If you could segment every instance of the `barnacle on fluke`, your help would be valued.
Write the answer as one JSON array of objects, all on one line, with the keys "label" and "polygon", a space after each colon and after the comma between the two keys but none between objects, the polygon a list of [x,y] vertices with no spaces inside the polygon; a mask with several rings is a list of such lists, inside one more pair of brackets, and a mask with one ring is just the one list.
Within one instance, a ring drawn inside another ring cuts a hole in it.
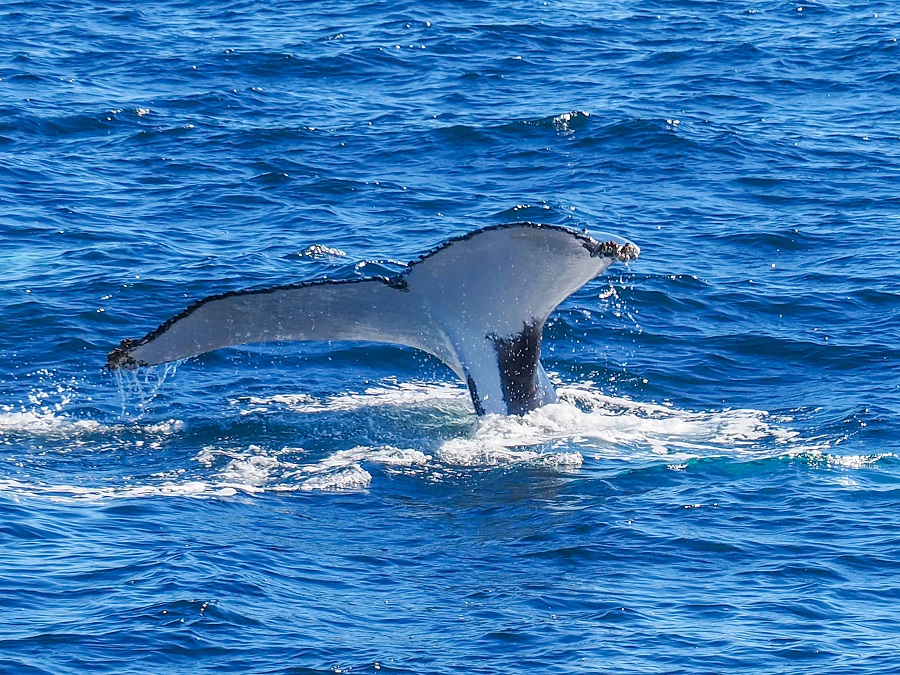
[{"label": "barnacle on fluke", "polygon": [[107,369],[112,370],[120,368],[129,370],[135,369],[142,365],[150,365],[137,362],[130,354],[131,349],[136,346],[136,342],[131,339],[124,339],[117,348],[113,349],[107,356]]}]

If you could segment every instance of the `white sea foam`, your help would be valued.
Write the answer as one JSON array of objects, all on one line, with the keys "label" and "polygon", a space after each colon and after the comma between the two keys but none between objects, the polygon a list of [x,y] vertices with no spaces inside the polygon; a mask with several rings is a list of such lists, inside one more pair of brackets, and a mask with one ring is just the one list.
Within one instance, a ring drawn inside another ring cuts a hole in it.
[{"label": "white sea foam", "polygon": [[74,418],[65,414],[65,409],[71,404],[74,393],[74,384],[56,382],[54,372],[43,369],[34,373],[36,382],[41,383],[19,402],[18,406],[0,405],[0,435],[17,435],[56,438],[75,437],[95,431],[102,426],[98,423],[92,420]]},{"label": "white sea foam", "polygon": [[[578,452],[588,451],[599,457],[629,459],[647,453],[687,459],[712,453],[750,453],[790,444],[797,440],[798,434],[764,411],[747,409],[731,409],[699,412],[682,410],[673,406],[638,402],[601,393],[589,383],[559,388],[560,402],[540,408],[523,416],[487,416],[476,421],[471,436],[445,441],[436,454],[441,460],[466,465],[482,463],[492,465],[506,461],[527,461],[534,458],[521,447],[575,445]],[[406,408],[427,407],[453,415],[471,415],[471,406],[465,389],[449,383],[398,383],[389,381],[362,391],[318,399],[305,394],[244,397],[234,402],[249,405],[243,412],[264,411],[276,406],[307,414],[384,407]]]},{"label": "white sea foam", "polygon": [[[625,398],[608,396],[596,391],[589,383],[582,386],[559,388],[560,402],[537,409],[524,416],[488,416],[479,420],[471,435],[445,441],[435,454],[444,462],[464,466],[535,462],[561,467],[582,465],[584,454],[596,459],[629,461],[640,460],[660,460],[681,462],[703,456],[763,454],[782,454],[798,437],[797,432],[782,427],[764,411],[746,409],[702,412],[691,412],[664,405],[640,403]],[[821,449],[821,444],[799,444],[791,451],[806,452],[812,447]]]},{"label": "white sea foam", "polygon": [[340,394],[318,399],[306,394],[285,394],[262,397],[249,396],[240,398],[232,402],[236,404],[242,403],[254,406],[241,412],[246,413],[263,411],[274,406],[286,407],[296,413],[318,413],[332,411],[348,411],[362,408],[390,406],[397,407],[424,406],[437,406],[444,403],[458,404],[461,408],[469,405],[468,391],[457,385],[445,383],[400,382],[389,378],[380,385],[366,388],[363,392]]},{"label": "white sea foam", "polygon": [[569,467],[576,468],[583,464],[583,456],[578,452],[551,452],[547,453],[530,450],[518,450],[495,439],[476,438],[472,439],[459,438],[446,441],[441,447],[437,454],[443,464],[451,466],[466,467],[488,467],[510,465],[520,463],[539,464],[550,467],[561,468]]},{"label": "white sea foam", "polygon": [[[117,486],[48,485],[29,481],[20,461],[13,476],[0,479],[0,490],[20,495],[31,494],[57,499],[103,499],[151,496],[214,497],[267,492],[364,489],[371,485],[375,474],[420,476],[432,482],[448,475],[468,475],[472,469],[488,470],[524,464],[554,471],[576,470],[588,461],[660,463],[679,470],[698,457],[758,458],[792,456],[806,457],[812,464],[840,470],[854,470],[873,465],[888,455],[842,456],[829,453],[832,439],[806,439],[789,427],[790,420],[751,409],[690,411],[663,404],[644,403],[605,394],[589,383],[559,388],[560,402],[523,415],[474,417],[466,390],[450,383],[400,383],[390,380],[361,392],[319,399],[306,394],[282,394],[265,397],[242,397],[232,402],[246,409],[267,411],[285,407],[302,418],[312,414],[324,415],[323,424],[328,424],[327,413],[389,407],[400,412],[389,417],[391,445],[380,441],[377,422],[369,432],[370,442],[328,452],[292,447],[266,447],[264,441],[237,447],[217,444],[201,447],[188,467],[170,467],[141,480],[125,479]],[[88,434],[102,434],[114,443],[143,445],[134,435],[147,434],[150,448],[158,447],[163,437],[180,434],[185,427],[179,420],[107,425],[90,420],[71,419],[57,410],[16,410],[0,407],[0,436],[29,435],[39,438],[68,439],[78,443]],[[422,428],[420,418],[412,416],[404,423],[404,413],[427,409],[439,432]],[[440,435],[448,429],[458,429],[451,439]],[[408,432],[409,446],[396,444]]]},{"label": "white sea foam", "polygon": [[392,446],[374,447],[357,446],[351,449],[338,451],[313,464],[304,466],[299,473],[318,474],[346,467],[364,461],[391,466],[411,466],[419,464],[424,465],[432,458],[419,450],[401,449]]},{"label": "white sea foam", "polygon": [[320,490],[347,490],[367,488],[370,484],[372,479],[371,474],[356,463],[347,468],[312,477],[307,479],[301,483],[300,489],[305,491]]},{"label": "white sea foam", "polygon": [[152,484],[124,486],[86,486],[62,484],[56,485],[46,485],[42,483],[34,483],[13,479],[0,479],[0,491],[18,497],[38,497],[56,501],[89,501],[147,497],[200,497],[231,496],[241,492],[253,493],[259,491],[242,484],[229,485],[224,483],[212,484],[205,481],[191,480],[178,482],[168,481]]},{"label": "white sea foam", "polygon": [[372,479],[371,474],[362,467],[363,463],[383,465],[396,472],[427,465],[431,457],[418,450],[410,449],[402,449],[390,446],[374,447],[357,446],[351,449],[336,452],[313,464],[304,466],[285,477],[301,479],[300,488],[306,491],[320,489],[356,489],[367,487]]},{"label": "white sea foam", "polygon": [[156,436],[166,436],[181,431],[184,425],[183,421],[172,419],[144,424],[132,423],[106,425],[93,420],[75,418],[46,408],[16,411],[9,406],[0,406],[0,434],[42,437],[58,439],[78,438],[87,434],[118,433],[125,431]]},{"label": "white sea foam", "polygon": [[265,485],[269,480],[273,470],[281,468],[281,463],[277,458],[260,451],[260,454],[249,455],[245,457],[232,459],[221,472],[221,477],[226,481],[256,487]]},{"label": "white sea foam", "polygon": [[597,457],[623,459],[640,457],[646,453],[680,459],[723,454],[736,456],[761,453],[774,454],[774,448],[781,448],[798,440],[799,433],[781,424],[788,420],[775,418],[765,411],[749,409],[731,409],[708,411],[688,411],[672,406],[637,402],[626,398],[609,396],[599,392],[589,383],[579,386],[560,388],[561,407],[550,406],[534,412],[531,417],[541,429],[591,445]]},{"label": "white sea foam", "polygon": [[100,424],[91,420],[75,419],[54,412],[37,410],[13,411],[10,407],[4,406],[0,408],[0,434],[18,434],[34,436],[65,437],[75,436],[95,431],[101,428]]}]

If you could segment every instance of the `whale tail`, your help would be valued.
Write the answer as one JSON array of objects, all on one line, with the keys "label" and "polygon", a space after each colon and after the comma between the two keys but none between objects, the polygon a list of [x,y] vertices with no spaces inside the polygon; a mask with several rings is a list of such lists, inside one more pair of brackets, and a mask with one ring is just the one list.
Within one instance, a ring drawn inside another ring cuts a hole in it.
[{"label": "whale tail", "polygon": [[386,342],[423,350],[444,362],[467,384],[477,413],[521,414],[556,400],[556,394],[540,362],[542,328],[549,315],[562,301],[617,260],[626,262],[638,256],[639,249],[628,241],[605,235],[600,241],[565,227],[525,223],[492,226],[448,241],[408,265],[407,269],[395,277],[374,277],[358,280],[323,280],[215,295],[198,301],[139,340],[125,340],[107,356],[108,367],[129,369],[175,361],[232,345],[279,341],[337,340]]}]

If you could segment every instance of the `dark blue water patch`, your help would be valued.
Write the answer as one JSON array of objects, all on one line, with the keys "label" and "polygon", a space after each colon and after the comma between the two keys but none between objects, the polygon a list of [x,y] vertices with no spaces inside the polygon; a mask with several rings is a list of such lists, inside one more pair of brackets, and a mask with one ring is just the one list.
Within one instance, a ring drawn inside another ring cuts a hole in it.
[{"label": "dark blue water patch", "polygon": [[[479,600],[482,605],[487,604],[486,608],[481,610],[460,608],[464,614],[468,614],[471,620],[478,620],[480,612],[490,611],[484,618],[488,619],[491,615],[494,621],[503,620],[505,613],[502,607],[516,603],[517,594],[514,586],[507,582],[498,588],[489,586],[487,591],[478,590],[468,596],[474,600]],[[653,620],[651,614],[644,610],[622,609],[615,609],[613,600],[608,600],[607,610],[593,605],[587,599],[582,599],[581,603],[577,603],[568,610],[568,620],[576,618],[583,612],[588,611],[592,613],[603,612],[599,616],[607,623],[614,625],[622,623],[615,618],[616,613],[623,612],[621,616],[625,617],[630,614],[633,618],[631,623],[645,631]],[[534,605],[526,616],[531,616],[539,609],[543,611],[543,606],[552,605],[560,605],[567,601],[567,593],[558,591],[554,593],[548,590],[541,591],[539,587],[532,590],[525,590],[525,600],[534,595]],[[203,605],[198,599],[188,604],[172,603],[165,603],[148,606],[148,610],[170,611],[175,614],[177,618],[197,617]],[[356,573],[384,565],[379,559],[384,555],[367,558],[354,554],[352,558],[352,565],[357,569]],[[210,603],[204,611],[204,615],[211,608],[221,608],[217,611],[222,611],[234,601],[225,599],[233,593],[228,593],[228,589],[239,590],[241,586],[233,587],[229,583],[223,586],[226,597]],[[227,563],[227,558],[206,553],[200,555],[198,559],[208,565],[211,563],[217,567]],[[426,603],[426,607],[433,606],[438,615],[446,616],[448,607],[441,601]],[[282,581],[278,581],[276,576],[272,590],[282,586],[286,590],[294,587],[291,579],[286,578]],[[460,580],[456,574],[451,573],[449,577],[444,576],[444,585],[448,584],[452,588],[458,584]],[[332,625],[342,625],[344,630],[352,629],[355,624],[351,622],[341,622],[338,615]],[[563,550],[560,557],[552,560],[551,565],[555,566],[567,557]],[[476,564],[480,564],[477,559],[485,554],[479,549],[475,550]],[[198,618],[192,618],[193,625],[196,629],[200,629],[201,625]],[[401,606],[398,618],[410,611]],[[531,619],[523,627],[526,633],[530,632]],[[340,586],[331,586],[331,591],[340,593]],[[560,609],[558,616],[566,617],[566,609]],[[440,568],[442,556],[439,556],[435,562]],[[345,564],[338,561],[337,570],[341,570]],[[270,632],[263,623],[262,634]],[[540,594],[545,596],[544,605],[541,606]],[[351,529],[348,533],[352,539],[358,538],[358,534],[354,537]],[[416,564],[421,565],[426,561],[421,558]],[[627,600],[622,604],[626,607],[632,603]],[[775,612],[780,611],[775,607],[771,605],[771,611]],[[268,566],[264,561],[261,567],[265,570]],[[133,613],[129,621],[134,621],[136,617]],[[297,569],[297,561],[294,559],[293,566]],[[627,582],[628,576],[623,579],[620,575],[619,579]],[[303,569],[303,563],[301,562],[298,569]],[[250,540],[244,544],[254,545]],[[432,585],[426,582],[426,588]],[[209,535],[201,535],[204,539]],[[316,576],[321,573],[312,572]],[[238,623],[245,624],[243,620]],[[238,545],[242,542],[234,542]],[[252,628],[254,624],[248,624]],[[496,632],[496,628],[490,629]],[[276,568],[281,566],[277,563]],[[526,609],[527,604],[522,609]]]}]

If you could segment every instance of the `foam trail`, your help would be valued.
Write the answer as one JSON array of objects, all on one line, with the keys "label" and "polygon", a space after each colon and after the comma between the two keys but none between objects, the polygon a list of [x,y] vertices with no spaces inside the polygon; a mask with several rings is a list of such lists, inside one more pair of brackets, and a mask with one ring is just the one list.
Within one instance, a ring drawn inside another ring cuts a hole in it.
[{"label": "foam trail", "polygon": [[[355,491],[369,489],[384,476],[406,475],[430,482],[521,465],[567,472],[598,463],[615,473],[639,465],[661,465],[677,470],[696,458],[758,459],[799,457],[819,466],[847,471],[867,467],[889,456],[840,456],[829,450],[837,439],[806,438],[790,427],[790,418],[750,409],[694,411],[603,394],[591,382],[559,388],[560,401],[519,416],[489,415],[475,418],[464,388],[442,383],[399,383],[389,380],[364,392],[316,399],[307,395],[280,394],[269,397],[240,397],[231,403],[267,414],[287,407],[299,430],[348,424],[356,439],[346,447],[326,451],[288,446],[269,448],[264,438],[242,447],[204,446],[185,467],[176,457],[159,455],[160,443],[176,445],[185,425],[175,419],[152,424],[103,425],[91,420],[71,420],[62,412],[0,410],[0,436],[33,435],[46,456],[45,439],[62,439],[59,453],[79,452],[83,434],[103,434],[110,449],[145,447],[148,468],[154,460],[160,467],[141,477],[109,477],[117,468],[104,472],[103,457],[93,454],[98,470],[80,483],[36,484],[28,480],[29,461],[0,479],[0,490],[17,495],[76,500],[180,496],[202,498],[300,491]],[[358,423],[361,415],[374,423],[361,430]],[[391,414],[372,415],[379,408]],[[423,411],[430,423],[422,426]],[[121,457],[117,451],[104,456]]]},{"label": "foam trail", "polygon": [[310,414],[350,411],[368,408],[389,407],[410,409],[424,407],[452,410],[454,414],[464,415],[472,411],[466,390],[457,385],[448,383],[400,382],[393,378],[389,378],[379,385],[368,387],[363,392],[336,394],[319,399],[307,394],[283,394],[266,397],[246,396],[233,400],[232,404],[248,403],[252,406],[241,411],[242,415],[258,412],[263,412],[275,407],[283,407],[295,413]]},{"label": "foam trail", "polygon": [[14,411],[10,406],[1,406],[0,411],[0,435],[19,435],[58,438],[69,438],[96,431],[103,427],[98,422],[91,420],[73,419],[62,414],[44,410],[32,410]]}]

